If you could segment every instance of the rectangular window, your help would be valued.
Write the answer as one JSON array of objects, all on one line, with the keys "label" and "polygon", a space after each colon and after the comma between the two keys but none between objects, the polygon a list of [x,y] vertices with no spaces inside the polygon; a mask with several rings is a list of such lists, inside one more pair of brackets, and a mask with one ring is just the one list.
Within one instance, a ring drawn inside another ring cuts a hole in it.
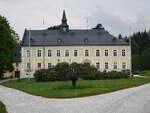
[{"label": "rectangular window", "polygon": [[100,56],[100,51],[98,50],[96,50],[96,56]]},{"label": "rectangular window", "polygon": [[117,56],[117,50],[113,50],[113,56]]},{"label": "rectangular window", "polygon": [[122,69],[126,69],[126,63],[124,61],[122,64]]},{"label": "rectangular window", "polygon": [[48,57],[51,57],[52,55],[52,54],[51,50],[48,50]]},{"label": "rectangular window", "polygon": [[117,62],[114,62],[114,69],[117,69]]},{"label": "rectangular window", "polygon": [[16,63],[16,67],[19,67],[19,63]]},{"label": "rectangular window", "polygon": [[48,63],[48,69],[52,68],[52,63]]},{"label": "rectangular window", "polygon": [[110,68],[108,66],[108,62],[105,62],[105,69],[106,69]]},{"label": "rectangular window", "polygon": [[66,50],[65,52],[65,56],[69,56],[69,50]]},{"label": "rectangular window", "polygon": [[85,56],[89,56],[89,51],[87,50],[85,50]]},{"label": "rectangular window", "polygon": [[74,56],[78,56],[78,51],[76,50],[74,50]]},{"label": "rectangular window", "polygon": [[31,63],[27,63],[27,70],[31,70]]},{"label": "rectangular window", "polygon": [[57,50],[57,55],[59,58],[60,54],[60,50]]},{"label": "rectangular window", "polygon": [[96,66],[97,70],[100,69],[100,63],[98,62],[97,61]]},{"label": "rectangular window", "polygon": [[108,56],[108,50],[105,50],[105,56]]},{"label": "rectangular window", "polygon": [[27,50],[27,57],[30,57],[31,56],[30,51],[31,50]]},{"label": "rectangular window", "polygon": [[37,56],[40,57],[42,56],[41,51],[42,50],[38,50],[37,52]]},{"label": "rectangular window", "polygon": [[38,69],[41,69],[41,63],[38,63],[37,65]]},{"label": "rectangular window", "polygon": [[126,52],[124,48],[122,51],[122,56],[126,56]]}]

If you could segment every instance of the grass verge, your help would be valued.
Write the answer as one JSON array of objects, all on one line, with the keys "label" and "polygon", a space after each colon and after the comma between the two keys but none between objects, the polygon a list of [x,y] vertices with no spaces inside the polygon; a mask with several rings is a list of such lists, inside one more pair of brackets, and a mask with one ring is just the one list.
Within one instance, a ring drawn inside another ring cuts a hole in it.
[{"label": "grass verge", "polygon": [[144,76],[150,77],[150,70],[146,70],[148,71],[144,71],[138,72],[139,75]]},{"label": "grass verge", "polygon": [[71,85],[71,81],[55,82],[37,82],[33,79],[30,80],[26,79],[22,79],[20,82],[16,80],[3,83],[0,84],[11,88],[13,88],[18,89],[25,92],[38,96],[41,96],[50,98],[69,98],[78,97],[89,96],[104,93],[110,92],[114,91],[131,87],[133,87],[148,83],[150,83],[150,78],[127,78],[129,79],[124,79],[106,80],[82,80],[77,82],[77,86],[76,87],[72,87]]},{"label": "grass verge", "polygon": [[5,106],[1,101],[0,104],[0,113],[7,113]]}]

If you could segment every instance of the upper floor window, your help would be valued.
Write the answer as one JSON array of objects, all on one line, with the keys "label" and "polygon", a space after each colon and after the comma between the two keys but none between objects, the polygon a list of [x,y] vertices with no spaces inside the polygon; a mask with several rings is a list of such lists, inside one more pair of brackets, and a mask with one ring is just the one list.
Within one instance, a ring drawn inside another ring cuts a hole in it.
[{"label": "upper floor window", "polygon": [[57,56],[60,56],[60,50],[57,50]]},{"label": "upper floor window", "polygon": [[37,65],[38,69],[41,69],[42,65],[43,64],[39,63]]},{"label": "upper floor window", "polygon": [[114,62],[114,69],[117,69],[117,62]]},{"label": "upper floor window", "polygon": [[74,50],[74,56],[78,56],[78,51],[76,50]]},{"label": "upper floor window", "polygon": [[27,63],[27,70],[31,70],[31,63]]},{"label": "upper floor window", "polygon": [[65,52],[65,56],[69,56],[69,50],[66,50]]},{"label": "upper floor window", "polygon": [[27,50],[27,57],[30,57],[31,55],[30,50]]},{"label": "upper floor window", "polygon": [[126,63],[124,61],[122,64],[122,69],[126,69]]},{"label": "upper floor window", "polygon": [[117,56],[117,50],[113,50],[113,56]]},{"label": "upper floor window", "polygon": [[16,63],[16,67],[19,67],[19,63]]},{"label": "upper floor window", "polygon": [[105,56],[108,56],[108,50],[105,50]]},{"label": "upper floor window", "polygon": [[38,50],[37,52],[37,56],[40,57],[42,56],[41,50]]},{"label": "upper floor window", "polygon": [[52,63],[48,63],[48,69],[52,68]]},{"label": "upper floor window", "polygon": [[89,51],[87,50],[85,50],[85,56],[89,56]]},{"label": "upper floor window", "polygon": [[48,57],[51,57],[52,55],[52,51],[50,50],[48,50]]},{"label": "upper floor window", "polygon": [[106,69],[110,68],[108,66],[108,62],[105,62],[105,69]]},{"label": "upper floor window", "polygon": [[126,56],[126,52],[124,48],[122,51],[122,56]]},{"label": "upper floor window", "polygon": [[96,64],[96,68],[99,69],[100,69],[100,63],[98,61]]},{"label": "upper floor window", "polygon": [[96,50],[96,56],[100,56],[100,51],[98,50]]}]

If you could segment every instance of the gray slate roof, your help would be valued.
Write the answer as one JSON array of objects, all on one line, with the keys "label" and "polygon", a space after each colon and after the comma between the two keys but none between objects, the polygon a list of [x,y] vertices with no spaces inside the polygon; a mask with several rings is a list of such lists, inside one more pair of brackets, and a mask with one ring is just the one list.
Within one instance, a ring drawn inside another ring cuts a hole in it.
[{"label": "gray slate roof", "polygon": [[15,51],[14,60],[14,62],[21,62],[21,46],[18,46]]},{"label": "gray slate roof", "polygon": [[109,45],[118,46],[125,46],[129,45],[125,42],[116,38],[107,32],[108,31],[98,29],[94,30],[95,29],[87,30],[70,30],[65,32],[59,29],[59,30],[25,30],[23,38],[22,46],[29,46],[29,33],[30,35],[30,45],[33,46],[100,46],[105,45],[105,46]]}]

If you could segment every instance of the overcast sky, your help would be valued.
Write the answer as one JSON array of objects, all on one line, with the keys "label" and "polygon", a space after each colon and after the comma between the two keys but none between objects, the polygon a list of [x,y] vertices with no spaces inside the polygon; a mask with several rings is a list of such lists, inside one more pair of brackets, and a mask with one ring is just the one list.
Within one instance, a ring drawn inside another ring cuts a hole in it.
[{"label": "overcast sky", "polygon": [[[23,33],[25,28],[29,29],[31,26],[31,29],[42,29],[47,28],[50,26],[56,25],[60,24],[62,16],[63,9],[67,10],[66,11],[66,15],[71,29],[82,29],[93,28],[97,23],[101,23],[105,28],[107,30],[111,33],[116,36],[120,33],[124,35],[127,35],[131,33],[131,32],[142,31],[145,29],[150,30],[150,0],[0,0],[0,15],[5,16],[9,21],[11,25],[14,29],[19,35],[22,40]],[[88,25],[87,22],[87,17],[88,19]],[[44,21],[44,26],[43,23],[43,19]]]}]

